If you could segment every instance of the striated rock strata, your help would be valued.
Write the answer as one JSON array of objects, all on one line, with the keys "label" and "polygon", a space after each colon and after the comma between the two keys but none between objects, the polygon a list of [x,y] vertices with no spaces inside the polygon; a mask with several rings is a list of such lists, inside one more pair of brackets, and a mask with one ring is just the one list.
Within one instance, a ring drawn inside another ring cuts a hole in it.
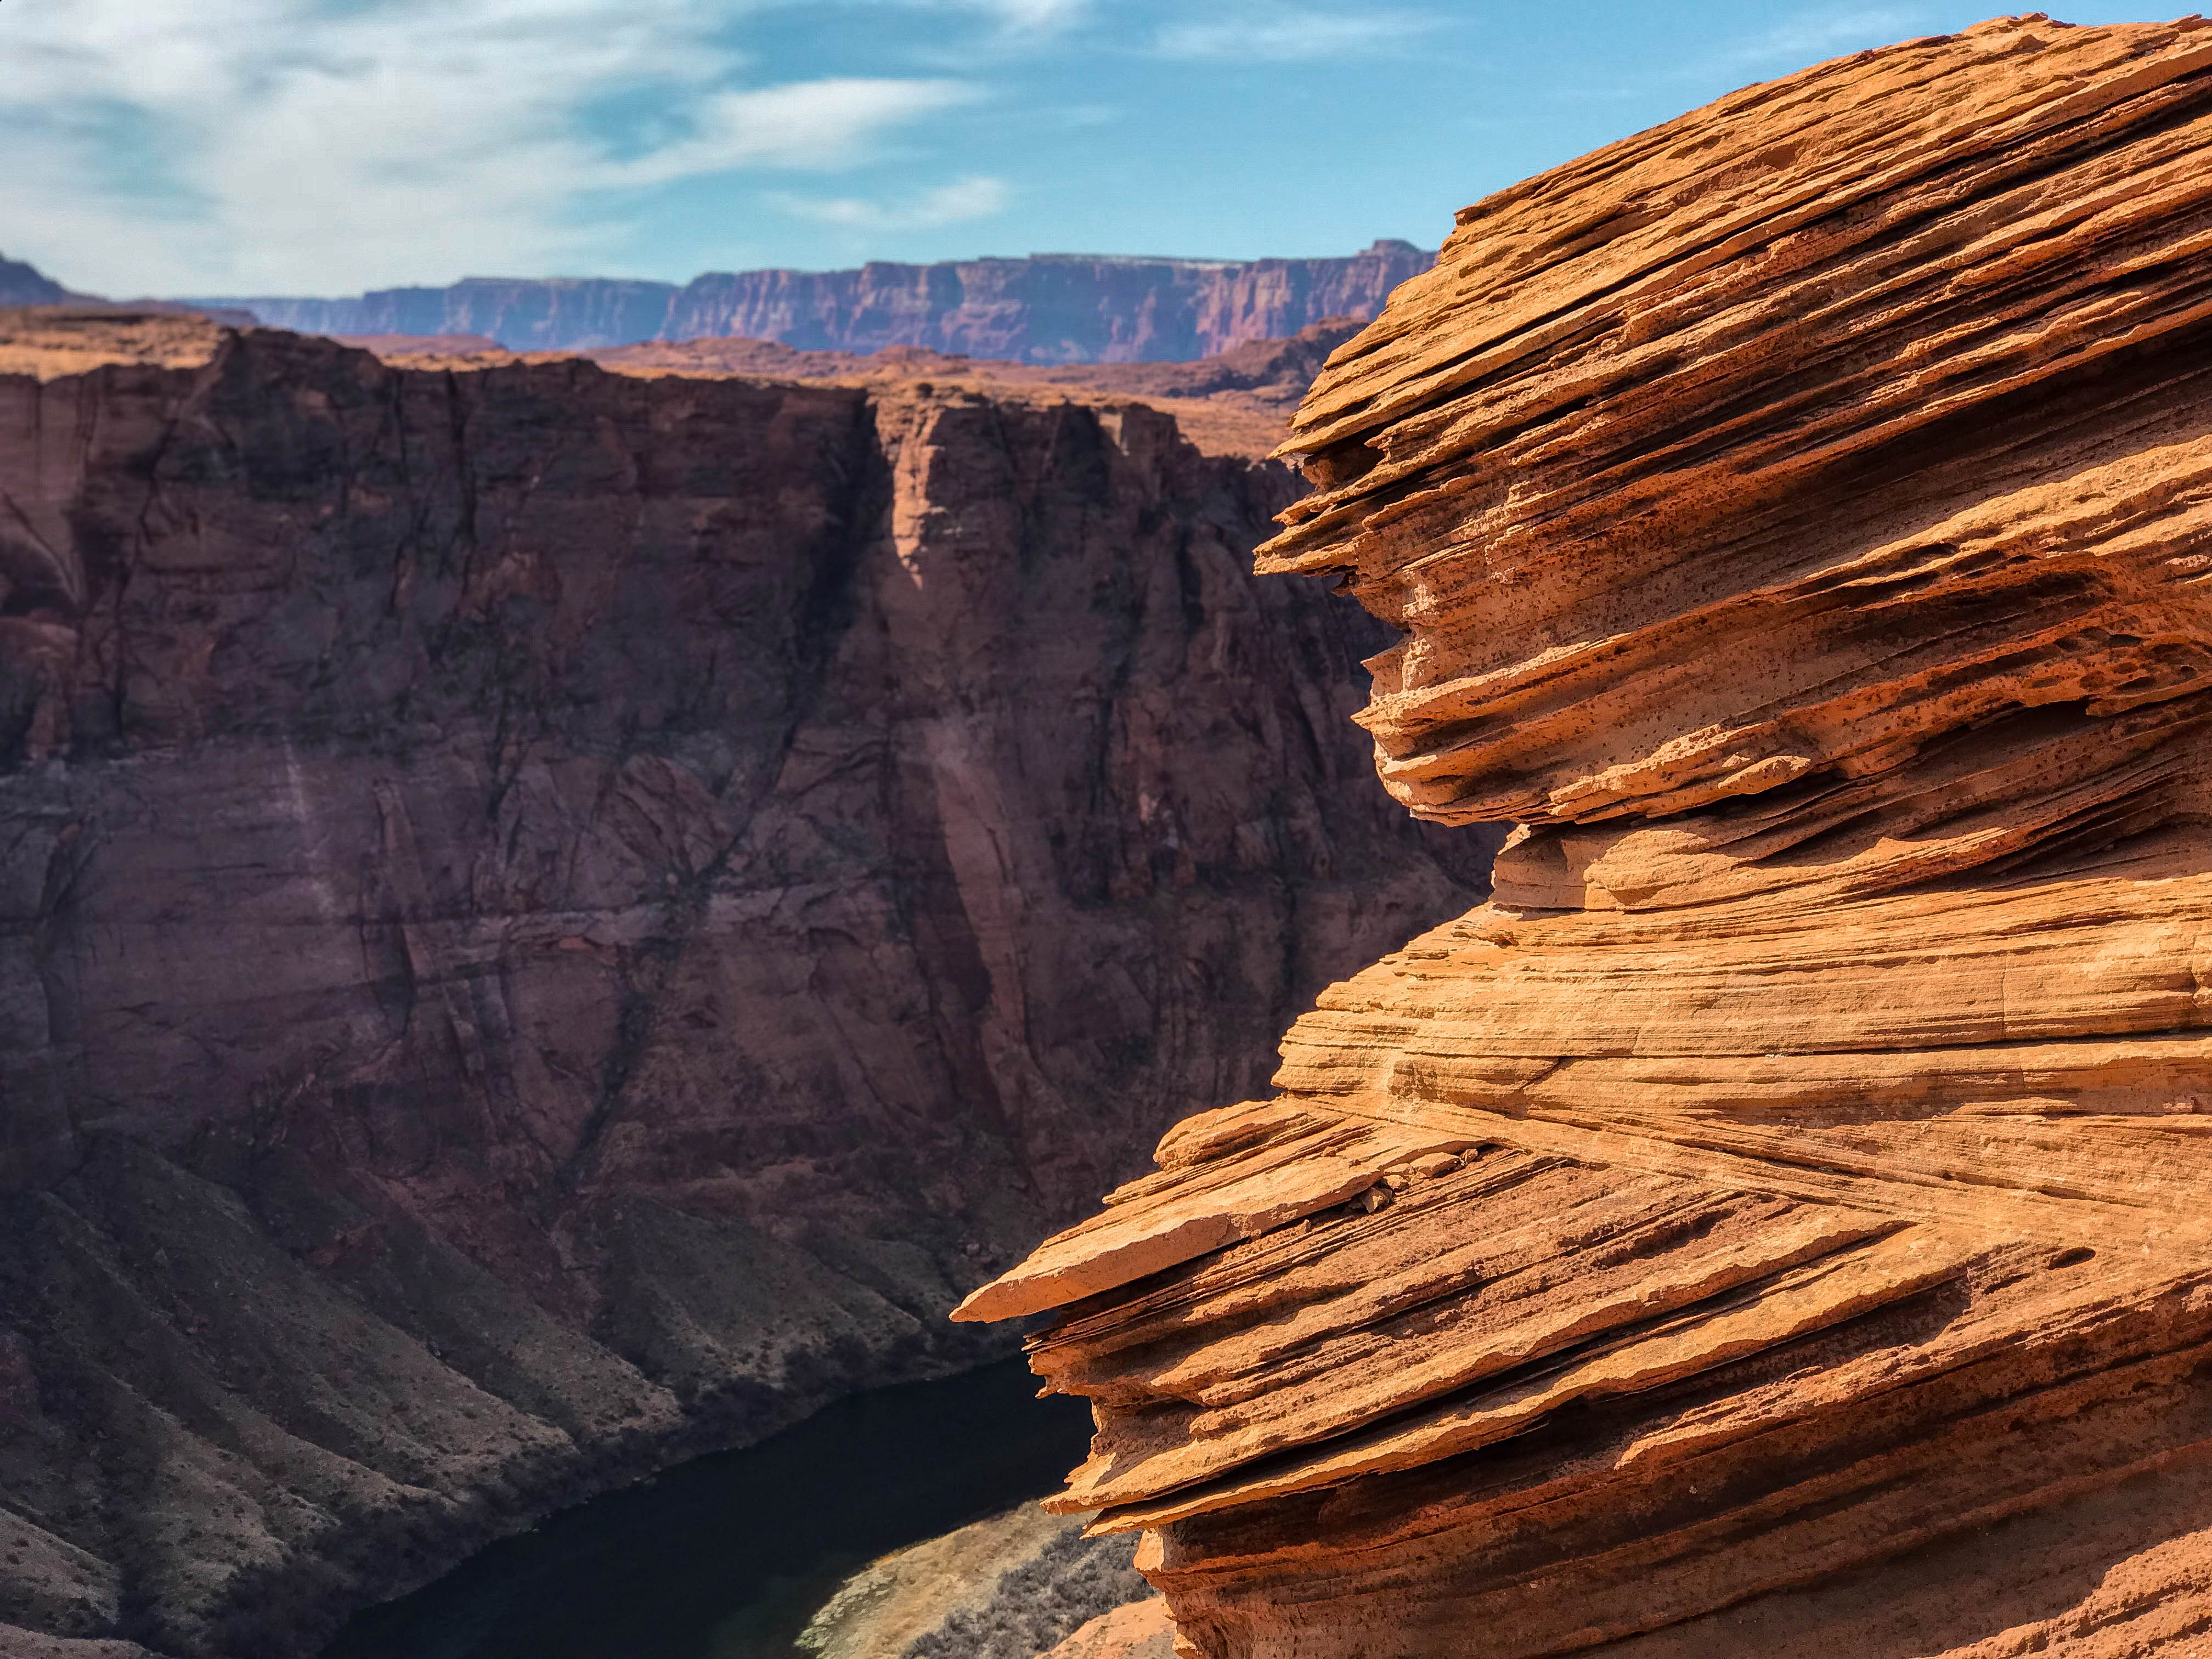
[{"label": "striated rock strata", "polygon": [[747,337],[802,349],[870,352],[899,345],[1032,363],[1178,362],[1212,356],[1248,342],[1283,337],[1330,317],[1373,318],[1395,284],[1430,267],[1433,255],[1401,240],[1382,240],[1352,257],[1234,261],[1048,254],[913,265],[877,261],[854,270],[815,272],[783,270],[706,273],[683,285],[633,280],[471,278],[448,287],[381,290],[345,299],[236,297],[184,302],[248,312],[267,325],[346,336],[482,334],[514,350],[567,349],[714,337]]},{"label": "striated rock strata", "polygon": [[942,1322],[958,1295],[1084,1208],[1194,1098],[1236,1101],[1261,1083],[1273,1033],[1321,985],[1467,903],[1487,860],[1352,785],[1368,763],[1352,728],[1369,619],[1249,566],[1251,546],[1294,490],[1279,466],[1200,456],[1151,408],[932,391],[618,376],[574,361],[460,373],[399,370],[324,340],[43,311],[0,323],[0,1651],[78,1656],[303,1654],[353,1605],[420,1581],[494,1530],[692,1449],[747,1441],[846,1390],[950,1368],[991,1348]]},{"label": "striated rock strata", "polygon": [[2032,15],[1858,56],[1741,93],[1469,208],[1440,258],[1318,380],[1293,440],[1316,483],[1260,567],[1335,576],[1406,637],[1379,659],[1365,726],[1390,793],[1437,823],[1517,821],[1489,902],[1334,988],[1289,1033],[1273,1098],[1194,1116],[1160,1143],[1158,1169],[966,1304],[969,1318],[1059,1310],[1031,1349],[1048,1387],[1091,1396],[1100,1427],[1060,1507],[1149,1534],[1137,1558],[1180,1625],[1179,1651],[1218,1659],[1599,1654],[1632,1659],[2197,1655],[2212,1646],[2212,24],[2071,28]]}]

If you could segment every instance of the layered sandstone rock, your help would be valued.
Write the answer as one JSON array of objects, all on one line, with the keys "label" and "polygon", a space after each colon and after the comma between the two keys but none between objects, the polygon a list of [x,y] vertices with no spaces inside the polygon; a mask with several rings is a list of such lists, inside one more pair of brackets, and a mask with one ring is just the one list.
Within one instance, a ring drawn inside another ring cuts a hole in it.
[{"label": "layered sandstone rock", "polygon": [[1047,254],[915,265],[882,262],[837,271],[763,270],[706,273],[683,285],[630,280],[472,278],[448,287],[383,290],[342,300],[235,296],[185,303],[246,311],[270,325],[336,336],[483,334],[515,350],[569,349],[721,336],[769,340],[800,349],[871,352],[900,345],[1033,363],[1164,362],[1202,358],[1252,341],[1283,337],[1332,316],[1373,317],[1396,284],[1429,268],[1434,256],[1404,241],[1384,240],[1351,257],[1238,261]]},{"label": "layered sandstone rock", "polygon": [[1150,1534],[1138,1562],[1168,1596],[1186,1653],[1229,1656],[1841,1656],[2197,1654],[2212,1640],[2212,867],[2206,800],[2212,673],[2212,25],[2068,28],[2036,15],[1862,55],[1743,92],[1468,209],[1438,264],[1331,362],[1297,423],[1316,493],[1293,506],[1261,568],[1335,576],[1407,637],[1380,660],[1365,725],[1391,793],[1443,823],[1518,820],[1490,902],[1332,989],[1290,1032],[1273,1098],[1195,1116],[1162,1141],[1158,1170],[968,1302],[971,1318],[1060,1310],[1032,1351],[1048,1386],[1091,1396],[1101,1426],[1060,1506]]},{"label": "layered sandstone rock", "polygon": [[1349,725],[1371,625],[1353,608],[1249,571],[1250,547],[1293,490],[1279,466],[1201,457],[1143,404],[608,374],[583,362],[406,372],[322,340],[39,313],[0,332],[0,1650],[252,1656],[307,1652],[349,1606],[419,1581],[490,1532],[686,1450],[757,1437],[834,1395],[972,1360],[993,1344],[938,1334],[957,1296],[1083,1208],[1193,1097],[1237,1100],[1264,1079],[1273,1032],[1321,985],[1467,903],[1485,859],[1354,786],[1368,762]]}]

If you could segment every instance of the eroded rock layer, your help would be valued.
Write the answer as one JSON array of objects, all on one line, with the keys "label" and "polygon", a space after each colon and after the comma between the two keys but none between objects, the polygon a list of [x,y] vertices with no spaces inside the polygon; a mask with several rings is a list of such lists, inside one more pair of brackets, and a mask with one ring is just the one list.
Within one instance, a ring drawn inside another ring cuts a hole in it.
[{"label": "eroded rock layer", "polygon": [[1296,422],[1316,492],[1290,509],[1261,567],[1337,576],[1406,637],[1379,659],[1367,726],[1389,790],[1418,815],[1452,824],[1517,819],[1490,902],[1330,990],[1286,1038],[1273,1098],[1198,1115],[1162,1141],[1158,1169],[966,1304],[970,1318],[1060,1310],[1031,1347],[1048,1386],[1091,1396],[1100,1429],[1061,1504],[1151,1535],[1138,1560],[1169,1598],[1184,1652],[1227,1659],[1433,1655],[2106,1656],[2203,1652],[2212,1634],[2212,868],[2205,803],[2212,681],[2212,25],[2070,28],[2033,15],[1865,54],[1743,92],[1468,209],[1437,266],[1332,359]]},{"label": "eroded rock layer", "polygon": [[958,1295],[1085,1207],[1197,1096],[1231,1102],[1259,1086],[1279,1025],[1321,985],[1467,903],[1487,860],[1352,785],[1368,764],[1352,727],[1369,620],[1298,583],[1254,579],[1249,550],[1293,486],[1279,465],[1203,457],[1142,404],[611,374],[582,362],[405,372],[326,342],[168,319],[43,312],[1,322],[0,469],[0,1652],[263,1656],[309,1652],[350,1606],[408,1586],[530,1513],[693,1449],[755,1438],[842,1392],[952,1367],[988,1351],[942,1321]]}]

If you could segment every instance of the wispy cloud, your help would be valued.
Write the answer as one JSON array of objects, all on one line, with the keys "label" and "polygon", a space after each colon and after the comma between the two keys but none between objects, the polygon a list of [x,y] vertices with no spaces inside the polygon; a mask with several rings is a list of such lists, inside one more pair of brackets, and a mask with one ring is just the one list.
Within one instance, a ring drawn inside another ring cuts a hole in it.
[{"label": "wispy cloud", "polygon": [[977,88],[956,80],[848,78],[803,82],[757,89],[728,89],[702,96],[690,111],[687,134],[629,161],[598,160],[577,180],[589,189],[653,184],[753,166],[814,171],[853,165],[867,157],[886,131],[976,97]]},{"label": "wispy cloud", "polygon": [[1093,9],[1090,0],[969,0],[974,8],[995,17],[1006,28],[1033,33],[1057,33],[1090,17]]},{"label": "wispy cloud", "polygon": [[1730,45],[1719,54],[1723,61],[1731,66],[1750,67],[1767,64],[1791,70],[1839,55],[1934,31],[1933,15],[1928,7],[1845,7],[1801,13],[1755,36]]},{"label": "wispy cloud", "polygon": [[1010,195],[1004,180],[987,176],[970,176],[932,188],[909,199],[880,202],[852,198],[817,198],[774,191],[766,199],[783,211],[815,222],[858,230],[932,228],[987,218],[1005,210]]},{"label": "wispy cloud", "polygon": [[[334,270],[353,285],[459,276],[493,258],[514,269],[552,269],[592,255],[609,232],[583,210],[596,198],[738,170],[833,170],[860,164],[904,129],[979,94],[963,77],[835,76],[775,81],[731,39],[747,0],[377,0],[336,12],[319,0],[198,0],[191,8],[131,0],[18,0],[0,16],[0,118],[9,131],[9,166],[0,173],[0,224],[38,227],[39,257],[81,284],[123,268],[140,291],[327,289]],[[994,0],[988,9],[1019,22],[1066,7],[1069,0]]]},{"label": "wispy cloud", "polygon": [[1227,15],[1180,21],[1161,27],[1155,42],[1158,52],[1176,58],[1280,62],[1313,60],[1398,47],[1440,26],[1442,20],[1409,11],[1385,9],[1321,12],[1273,8],[1237,11]]}]

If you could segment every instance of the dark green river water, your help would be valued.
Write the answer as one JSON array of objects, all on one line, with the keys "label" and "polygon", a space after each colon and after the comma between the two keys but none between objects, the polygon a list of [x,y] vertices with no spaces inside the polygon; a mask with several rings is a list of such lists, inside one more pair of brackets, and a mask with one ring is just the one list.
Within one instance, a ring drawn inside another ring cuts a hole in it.
[{"label": "dark green river water", "polygon": [[881,1390],[843,1401],[757,1447],[702,1458],[556,1516],[529,1532],[496,1543],[422,1591],[357,1614],[325,1653],[324,1659],[792,1659],[794,1638],[845,1577],[881,1554],[1051,1491],[1085,1455],[1091,1427],[1088,1405],[1063,1396],[1035,1400],[1036,1382],[1019,1359],[937,1382]]}]

